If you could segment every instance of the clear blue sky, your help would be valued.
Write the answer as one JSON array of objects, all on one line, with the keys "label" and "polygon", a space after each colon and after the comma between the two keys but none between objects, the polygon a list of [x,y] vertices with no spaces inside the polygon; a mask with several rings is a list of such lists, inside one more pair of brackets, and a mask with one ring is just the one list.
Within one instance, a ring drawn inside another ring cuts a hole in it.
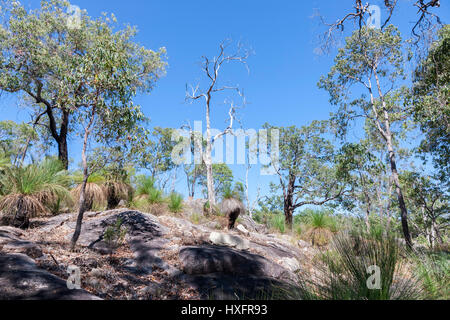
[{"label": "clear blue sky", "polygon": [[[238,69],[225,75],[231,83],[237,83],[244,89],[249,105],[239,113],[244,127],[258,129],[266,122],[279,126],[304,125],[315,119],[326,119],[333,108],[328,101],[328,94],[318,89],[316,85],[321,75],[326,74],[332,64],[333,52],[328,56],[318,56],[313,51],[319,44],[317,36],[324,30],[319,20],[311,18],[317,9],[329,22],[343,15],[354,4],[353,0],[332,1],[328,0],[297,1],[231,0],[224,1],[206,0],[177,1],[173,0],[73,0],[72,3],[88,11],[89,16],[98,17],[102,12],[115,13],[119,23],[135,25],[139,31],[136,41],[149,48],[156,49],[163,46],[167,49],[169,65],[166,76],[159,81],[152,94],[139,97],[136,101],[141,104],[146,115],[152,119],[151,126],[179,127],[186,121],[203,120],[203,109],[201,104],[188,105],[184,103],[186,83],[196,83],[201,76],[199,62],[202,55],[214,56],[221,40],[228,38],[240,40],[252,47],[255,53],[249,60],[250,74],[244,69]],[[415,14],[411,0],[399,0],[400,6],[392,21],[400,26],[405,36],[410,36],[410,30]],[[8,119],[18,121],[28,120],[27,111],[17,112],[13,100],[4,96],[0,101],[1,120]],[[259,170],[255,169],[251,176],[250,192],[254,195],[259,185],[265,193],[269,179],[259,177]],[[223,128],[226,112],[225,106],[219,105],[214,115],[213,127]],[[69,147],[70,156],[78,162],[80,151],[80,144],[73,140]],[[449,1],[441,1],[440,15],[447,23],[450,11]],[[234,167],[236,179],[244,179],[244,169]],[[38,6],[39,0],[22,0],[21,2],[32,7]],[[180,171],[178,186],[183,190],[185,178]],[[373,5],[384,1],[373,0]]]}]

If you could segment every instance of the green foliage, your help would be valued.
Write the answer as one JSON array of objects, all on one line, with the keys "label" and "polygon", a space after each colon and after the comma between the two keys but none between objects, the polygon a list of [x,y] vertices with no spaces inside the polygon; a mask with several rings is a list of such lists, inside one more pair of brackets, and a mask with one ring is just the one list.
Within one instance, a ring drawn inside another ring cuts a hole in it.
[{"label": "green foliage", "polygon": [[123,227],[123,222],[121,218],[118,218],[114,224],[108,227],[107,228],[104,233],[103,237],[106,243],[110,246],[116,248],[123,244],[125,240],[128,231],[126,227]]},{"label": "green foliage", "polygon": [[59,132],[76,133],[79,126],[90,127],[90,132],[97,142],[114,141],[119,137],[125,142],[139,141],[140,137],[135,128],[136,124],[146,120],[139,107],[132,102],[138,92],[149,93],[156,82],[165,71],[165,48],[153,51],[141,46],[134,41],[136,29],[129,26],[123,29],[118,28],[114,15],[94,19],[88,16],[86,11],[81,11],[80,19],[76,25],[69,23],[67,13],[71,3],[61,0],[43,0],[39,8],[29,10],[17,1],[9,1],[1,9],[2,16],[6,18],[0,29],[0,90],[13,93],[22,92],[33,105],[37,114],[43,114],[41,122],[48,123],[48,133],[55,137],[55,141],[66,140]]},{"label": "green foliage", "polygon": [[[12,163],[16,164],[20,164],[26,148],[28,149],[32,149],[35,143],[39,141],[38,133],[30,125],[23,123],[18,124],[13,121],[0,121],[0,151],[4,156],[9,158]],[[42,144],[41,149],[45,149]]]},{"label": "green foliage", "polygon": [[220,193],[220,196],[224,199],[229,199],[233,198],[242,201],[244,197],[244,187],[242,183],[238,182],[234,184],[236,185],[232,188],[230,183],[225,183]]},{"label": "green foliage", "polygon": [[163,195],[162,191],[155,188],[149,190],[148,200],[150,204],[158,204],[163,202]]},{"label": "green foliage", "polygon": [[414,84],[409,98],[414,106],[414,119],[420,126],[426,137],[422,142],[421,148],[424,153],[430,152],[433,156],[436,169],[439,171],[441,180],[448,185],[448,177],[450,174],[450,153],[448,147],[450,144],[450,107],[448,101],[450,101],[450,25],[447,24],[442,27],[438,34],[437,40],[432,45],[427,56],[420,64],[415,73]]},{"label": "green foliage", "polygon": [[[351,234],[342,234],[334,238],[332,247],[333,251],[322,256],[321,274],[317,280],[307,280],[310,298],[330,300],[393,300],[416,299],[420,297],[420,291],[417,286],[417,281],[411,278],[407,279],[405,275],[401,273],[402,258],[396,239],[391,236],[372,237],[362,231],[356,231]],[[368,271],[370,266],[378,266],[380,273],[380,289],[374,288],[369,288],[368,283],[369,277],[373,274]]]},{"label": "green foliage", "polygon": [[155,184],[156,180],[152,177],[142,175],[137,177],[136,186],[136,195],[139,196],[146,195],[150,195],[150,192],[155,189]]},{"label": "green foliage", "polygon": [[[275,127],[265,123],[264,128],[270,132],[268,141],[272,141],[272,131],[279,130],[279,157],[275,158],[271,157],[272,162],[268,167],[273,166],[277,167],[280,177],[280,185],[271,185],[272,194],[282,193],[284,198],[272,199],[284,205],[283,212],[292,216],[295,210],[307,205],[320,205],[339,200],[347,191],[348,183],[338,171],[340,167],[336,166],[336,151],[331,141],[327,139],[326,133],[329,129],[330,123],[326,121],[313,121],[310,125],[299,128],[295,127]],[[269,152],[271,153],[273,146],[270,142]],[[278,166],[274,160],[279,160]],[[277,192],[280,188],[282,192]]]},{"label": "green foliage", "polygon": [[148,133],[140,137],[139,141],[133,143],[132,151],[133,157],[139,168],[149,170],[152,176],[156,177],[160,174],[172,170],[175,166],[172,160],[172,152],[177,142],[172,140],[172,137],[174,129],[168,128],[155,127],[151,133]]},{"label": "green foliage", "polygon": [[177,193],[172,193],[169,198],[169,204],[168,206],[170,211],[176,213],[180,212],[182,208],[183,200],[183,196]]},{"label": "green foliage", "polygon": [[69,178],[61,163],[56,159],[48,158],[39,164],[34,164],[24,167],[12,167],[6,168],[0,176],[0,189],[3,196],[0,201],[0,207],[5,213],[14,214],[21,214],[25,220],[40,214],[46,213],[57,203],[63,201],[70,204],[71,198],[68,189],[70,182]]},{"label": "green foliage", "polygon": [[421,282],[423,287],[424,287],[425,299],[436,300],[440,299],[445,300],[450,300],[450,257],[448,253],[444,252],[437,252],[435,253],[413,255],[412,260],[414,263],[414,270]]},{"label": "green foliage", "polygon": [[278,231],[283,234],[284,233],[286,232],[285,218],[284,215],[276,214],[272,215],[270,215],[269,222],[269,227]]},{"label": "green foliage", "polygon": [[197,225],[202,221],[203,217],[201,214],[197,213],[194,212],[190,217],[191,222]]},{"label": "green foliage", "polygon": [[337,224],[335,220],[331,217],[327,211],[323,210],[309,210],[308,214],[306,218],[307,229],[305,235],[309,239],[313,245],[323,246],[328,244],[332,237],[333,233],[337,231]]},{"label": "green foliage", "polygon": [[[224,190],[230,187],[233,181],[233,173],[227,164],[219,163],[221,164],[213,164],[213,171],[214,187],[217,194],[223,194]],[[202,186],[205,196],[207,192],[207,181],[206,166],[202,164],[200,171],[197,176],[197,180],[198,184]]]}]

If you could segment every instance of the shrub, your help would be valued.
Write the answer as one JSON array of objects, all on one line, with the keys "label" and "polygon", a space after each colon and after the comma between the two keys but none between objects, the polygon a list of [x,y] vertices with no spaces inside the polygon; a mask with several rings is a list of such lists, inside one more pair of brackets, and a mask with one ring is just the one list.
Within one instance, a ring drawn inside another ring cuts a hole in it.
[{"label": "shrub", "polygon": [[331,239],[333,234],[333,230],[338,229],[335,223],[329,215],[324,211],[314,211],[309,214],[308,225],[308,229],[304,235],[311,241],[312,245],[316,245],[321,246],[327,245]]},{"label": "shrub", "polygon": [[148,200],[150,204],[158,204],[163,202],[163,200],[162,191],[154,188],[150,190],[149,189]]},{"label": "shrub", "polygon": [[[309,298],[332,300],[387,300],[416,299],[420,297],[420,291],[416,288],[417,281],[408,277],[403,273],[401,253],[395,237],[390,235],[384,236],[372,236],[361,231],[341,234],[334,238],[332,245],[332,254],[327,254],[323,256],[319,277],[313,281],[307,279]],[[380,289],[369,288],[368,282],[371,274],[369,267],[374,266],[379,267]]]},{"label": "shrub", "polygon": [[155,184],[156,182],[154,178],[147,176],[139,176],[137,177],[136,188],[136,196],[141,196],[145,195],[146,196],[150,195],[150,192],[155,189]]},{"label": "shrub", "polygon": [[104,239],[107,244],[112,247],[118,247],[124,243],[127,232],[127,228],[123,227],[122,224],[123,222],[121,218],[118,218],[114,224],[108,227],[105,231],[104,235]]},{"label": "shrub", "polygon": [[[85,204],[87,210],[92,210],[94,207],[98,209],[104,206],[106,201],[105,191],[103,187],[103,183],[105,182],[105,177],[97,173],[89,176],[86,186],[85,197]],[[75,184],[77,184],[75,188],[71,192],[72,196],[75,201],[76,206],[80,205],[79,204],[79,200],[82,186],[83,176],[77,172],[73,178]]]},{"label": "shrub", "polygon": [[275,215],[271,215],[269,221],[269,227],[278,231],[281,233],[285,233],[286,232],[285,217],[284,215],[276,214]]},{"label": "shrub", "polygon": [[412,260],[414,264],[414,271],[420,280],[424,291],[424,298],[429,299],[438,300],[436,299],[449,300],[450,298],[450,273],[449,254],[445,252],[441,252],[439,253],[423,254],[413,255]]},{"label": "shrub", "polygon": [[6,215],[12,217],[11,224],[16,227],[24,228],[28,228],[30,218],[43,214],[48,213],[51,206],[59,201],[71,201],[69,192],[67,188],[69,184],[69,179],[60,162],[54,159],[47,159],[38,165],[31,165],[24,167],[15,167],[5,168],[3,173],[0,179],[1,189],[4,196],[0,201],[0,210],[3,210]]},{"label": "shrub", "polygon": [[202,215],[197,213],[193,213],[190,217],[191,222],[195,224],[199,224],[201,221],[203,217]]},{"label": "shrub", "polygon": [[174,193],[172,193],[169,198],[169,210],[174,213],[180,212],[182,208],[183,198],[180,194]]}]

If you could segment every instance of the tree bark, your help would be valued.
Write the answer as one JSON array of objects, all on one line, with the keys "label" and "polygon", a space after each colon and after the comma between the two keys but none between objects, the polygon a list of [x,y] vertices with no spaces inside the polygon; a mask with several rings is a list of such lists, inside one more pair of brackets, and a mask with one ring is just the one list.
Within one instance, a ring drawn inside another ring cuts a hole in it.
[{"label": "tree bark", "polygon": [[396,190],[399,206],[401,213],[401,217],[402,229],[406,243],[409,248],[412,248],[412,242],[409,229],[408,222],[408,213],[403,194],[402,188],[400,182],[397,168],[396,157],[392,141],[392,135],[390,129],[390,125],[387,114],[385,111],[386,125],[386,137],[389,154],[389,158],[391,169],[392,176],[393,180]]},{"label": "tree bark", "polygon": [[289,177],[289,180],[286,192],[285,191],[284,202],[284,206],[285,222],[289,229],[292,229],[293,223],[293,216],[295,208],[294,201],[294,195],[296,178],[292,173]]},{"label": "tree bark", "polygon": [[69,165],[68,148],[67,139],[70,120],[70,113],[68,109],[64,108],[61,109],[62,114],[61,117],[61,123],[59,133],[58,132],[57,126],[54,114],[52,108],[47,107],[47,114],[49,118],[49,126],[50,132],[52,136],[56,142],[58,146],[58,159],[62,162],[65,169],[68,170]]},{"label": "tree bark", "polygon": [[207,138],[206,145],[206,152],[204,156],[204,160],[206,168],[207,177],[207,181],[208,199],[210,206],[210,212],[212,212],[213,208],[216,204],[215,192],[214,185],[214,181],[212,163],[212,141],[211,131],[210,108],[210,102],[211,98],[208,97],[206,105],[206,121],[207,129],[206,136],[207,134],[206,140]]},{"label": "tree bark", "polygon": [[74,250],[77,242],[81,233],[81,229],[82,225],[83,217],[86,210],[86,188],[89,176],[89,173],[87,161],[87,145],[91,127],[93,124],[95,116],[95,107],[92,112],[90,120],[88,125],[85,129],[83,145],[82,154],[83,178],[82,186],[81,188],[79,202],[79,208],[76,226],[75,231],[72,238],[71,243],[72,250]]}]

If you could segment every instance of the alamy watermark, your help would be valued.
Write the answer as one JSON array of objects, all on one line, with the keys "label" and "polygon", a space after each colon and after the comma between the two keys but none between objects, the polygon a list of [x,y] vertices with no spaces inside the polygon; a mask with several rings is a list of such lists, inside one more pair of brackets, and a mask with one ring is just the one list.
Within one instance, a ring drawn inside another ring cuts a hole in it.
[{"label": "alamy watermark", "polygon": [[[261,164],[260,175],[275,175],[278,167],[279,169],[279,145],[280,133],[278,129],[262,129],[258,130],[252,129],[242,130],[244,129],[234,130],[222,135],[220,130],[215,129],[211,129],[211,137],[220,136],[213,141],[211,160],[213,164],[222,163],[229,165],[243,165],[247,164],[252,165]],[[174,148],[172,154],[172,160],[176,165],[188,164],[201,164],[207,161],[204,155],[204,142],[207,135],[203,132],[202,121],[195,121],[193,132],[183,129],[174,130],[172,137],[172,141],[178,142]]]},{"label": "alamy watermark", "polygon": [[81,10],[78,6],[74,5],[70,5],[67,10],[68,17],[67,18],[67,27],[70,29],[80,29],[81,27]]},{"label": "alamy watermark", "polygon": [[80,268],[76,266],[72,265],[68,267],[67,272],[69,276],[66,283],[69,290],[81,289],[81,275]]},{"label": "alamy watermark", "polygon": [[380,290],[382,289],[381,284],[381,268],[375,265],[372,265],[367,268],[367,273],[371,276],[368,278],[366,283],[369,290]]},{"label": "alamy watermark", "polygon": [[369,14],[369,18],[368,18],[366,23],[369,28],[380,29],[381,29],[381,9],[379,6],[375,5],[370,5],[368,8]]}]

